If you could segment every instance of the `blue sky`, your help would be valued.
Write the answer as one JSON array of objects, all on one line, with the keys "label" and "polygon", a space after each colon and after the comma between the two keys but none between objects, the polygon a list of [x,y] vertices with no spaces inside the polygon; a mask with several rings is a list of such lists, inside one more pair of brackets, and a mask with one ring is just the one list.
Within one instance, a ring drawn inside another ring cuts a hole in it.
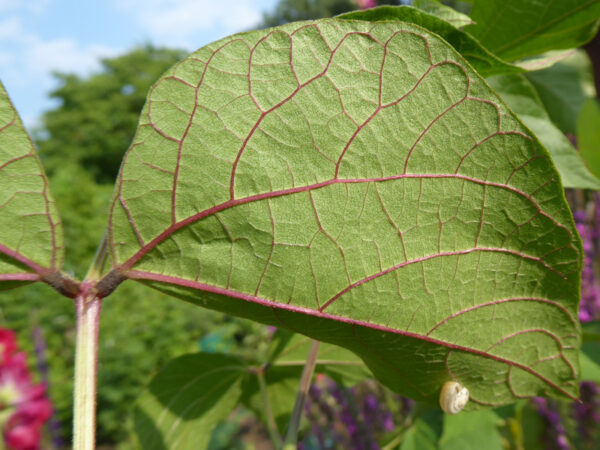
[{"label": "blue sky", "polygon": [[251,28],[261,20],[263,11],[271,11],[278,0],[28,0],[0,0],[0,78],[28,128],[35,126],[42,112],[54,104],[46,95],[57,85],[51,75],[52,71],[73,72],[83,75],[88,74],[99,68],[99,58],[118,55],[139,44],[150,42],[158,46],[170,46],[192,51],[224,36]]}]

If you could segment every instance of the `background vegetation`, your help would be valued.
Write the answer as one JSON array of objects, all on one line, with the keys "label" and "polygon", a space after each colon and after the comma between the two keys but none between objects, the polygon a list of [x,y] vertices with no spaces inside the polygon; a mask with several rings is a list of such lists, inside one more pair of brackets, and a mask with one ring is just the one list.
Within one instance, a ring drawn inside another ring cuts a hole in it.
[{"label": "background vegetation", "polygon": [[[185,55],[184,51],[143,45],[119,57],[102,60],[102,70],[87,77],[64,73],[54,74],[60,86],[49,95],[60,102],[55,109],[45,112],[34,136],[64,223],[66,250],[65,270],[73,272],[80,278],[91,260],[106,223],[106,214],[113,185],[124,152],[131,142],[148,89],[161,73]],[[99,355],[98,442],[99,446],[127,448],[133,443],[129,419],[132,405],[153,373],[175,356],[200,350],[209,352],[219,350],[242,354],[255,351],[265,345],[270,331],[255,323],[214,313],[163,295],[134,283],[124,283],[103,306]],[[4,292],[0,304],[0,324],[18,331],[20,346],[30,354],[32,367],[44,360],[49,361],[47,376],[41,369],[39,377],[46,377],[55,411],[50,437],[56,446],[68,447],[71,437],[74,340],[75,317],[72,303],[40,283],[16,291]],[[392,415],[398,423],[411,405],[380,391],[378,387],[353,391],[356,401],[348,403],[349,394],[328,380],[320,380],[310,392],[314,402],[309,405],[315,416],[313,437],[304,443],[305,448],[318,448],[327,437],[341,443],[357,442],[358,437],[348,434],[351,424],[379,412],[381,419],[373,430],[379,438],[386,430],[387,413]],[[264,15],[263,27],[279,25],[286,22],[332,16],[357,8],[353,0],[281,0],[274,11]],[[530,424],[532,428],[554,427],[549,404],[523,406],[524,411],[547,411]],[[224,425],[214,436],[213,448],[231,445],[228,439],[232,431]],[[583,210],[590,198],[580,193],[571,193],[571,201]],[[344,432],[334,428],[332,418],[337,414],[349,418]],[[384,410],[372,401],[373,391],[391,407]],[[35,335],[44,337],[45,349],[35,348]],[[246,420],[244,413],[237,413],[234,431]],[[597,52],[600,46],[598,39],[587,47],[591,53]],[[371,437],[365,437],[365,447],[371,443]],[[378,4],[401,4],[400,0]]]}]

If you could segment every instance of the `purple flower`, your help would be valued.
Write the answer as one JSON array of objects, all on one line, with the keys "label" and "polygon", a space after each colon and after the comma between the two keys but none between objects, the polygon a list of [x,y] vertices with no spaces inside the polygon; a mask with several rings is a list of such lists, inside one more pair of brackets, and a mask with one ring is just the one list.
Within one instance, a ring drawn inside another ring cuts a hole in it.
[{"label": "purple flower", "polygon": [[[594,260],[597,255],[597,249],[594,244],[600,237],[598,230],[598,222],[594,227],[592,219],[586,216],[585,212],[577,210],[574,214],[577,230],[581,237],[584,251],[584,264],[582,270],[581,293],[581,297],[579,317],[580,321],[587,322],[594,320],[600,317],[600,287],[594,273]],[[595,204],[597,211],[600,204],[597,196]]]}]

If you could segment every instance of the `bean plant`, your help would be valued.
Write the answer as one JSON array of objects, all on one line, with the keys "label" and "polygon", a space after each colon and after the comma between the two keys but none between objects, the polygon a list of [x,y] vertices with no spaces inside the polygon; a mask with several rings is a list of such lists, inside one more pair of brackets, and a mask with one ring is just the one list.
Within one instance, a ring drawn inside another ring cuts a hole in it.
[{"label": "bean plant", "polygon": [[[135,407],[134,420],[142,448],[206,448],[214,427],[240,403],[259,413],[276,448],[294,448],[314,370],[346,385],[372,377],[391,391],[418,402],[411,424],[392,441],[406,449],[439,444],[441,419],[465,434],[473,423],[490,427],[490,408],[518,404],[528,397],[579,399],[581,328],[578,309],[584,250],[563,189],[599,190],[598,140],[588,139],[580,155],[565,135],[560,103],[571,100],[547,80],[561,75],[580,54],[575,48],[590,40],[599,28],[600,2],[582,0],[546,0],[544,8],[532,0],[475,2],[469,16],[431,0],[414,2],[412,6],[382,7],[229,36],[196,51],[168,70],[149,91],[132,144],[126,152],[115,184],[106,232],[84,280],[75,279],[61,270],[64,246],[60,220],[40,160],[4,88],[0,88],[0,289],[7,289],[42,281],[74,301],[77,317],[74,405],[74,449],[94,449],[98,326],[102,306],[122,283],[136,282],[197,305],[278,328],[267,350],[250,360],[224,354],[190,354],[175,359],[156,375]],[[600,114],[594,101],[582,121],[581,136],[598,129]],[[592,358],[583,354],[589,370],[600,370]],[[441,417],[440,403],[446,414],[459,414],[452,420]],[[578,82],[571,77],[559,81],[568,87]]]}]

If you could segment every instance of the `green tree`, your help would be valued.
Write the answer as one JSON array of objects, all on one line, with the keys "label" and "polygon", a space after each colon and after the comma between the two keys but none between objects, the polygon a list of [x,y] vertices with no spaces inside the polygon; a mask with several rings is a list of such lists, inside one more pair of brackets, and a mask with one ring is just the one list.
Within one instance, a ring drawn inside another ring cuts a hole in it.
[{"label": "green tree", "polygon": [[140,111],[143,106],[149,87],[165,70],[186,55],[184,51],[155,47],[146,44],[116,58],[102,59],[102,70],[88,77],[81,77],[75,74],[59,73],[54,74],[60,82],[60,87],[50,93],[50,97],[60,101],[60,105],[55,109],[46,112],[42,118],[42,129],[35,134],[39,151],[50,176],[67,161],[79,164],[99,182],[112,184],[117,173],[123,154],[130,144],[135,131]]}]

